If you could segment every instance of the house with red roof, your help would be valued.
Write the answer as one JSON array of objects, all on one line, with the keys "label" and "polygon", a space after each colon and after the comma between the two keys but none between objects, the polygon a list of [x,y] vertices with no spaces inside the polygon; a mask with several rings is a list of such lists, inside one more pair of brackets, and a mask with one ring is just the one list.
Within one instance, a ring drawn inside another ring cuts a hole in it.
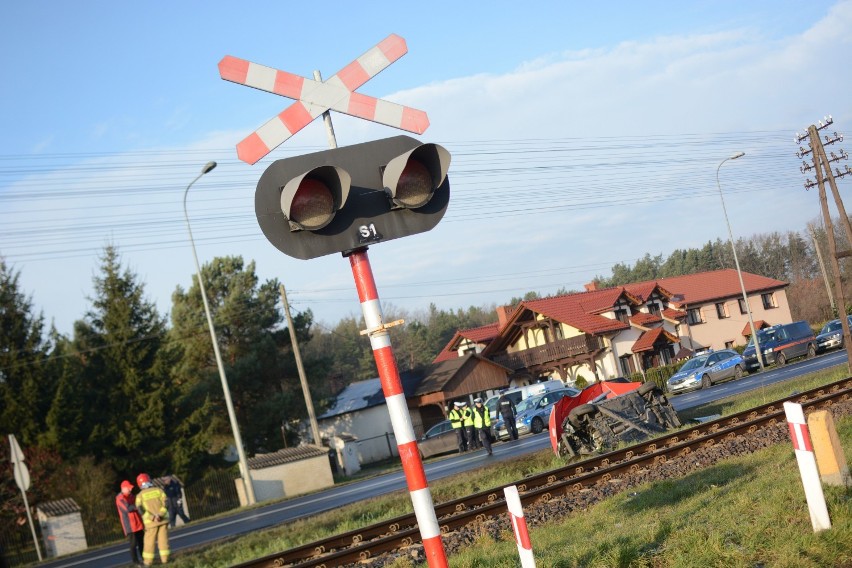
[{"label": "house with red roof", "polygon": [[[591,284],[582,292],[524,301],[513,307],[498,307],[498,323],[473,329],[459,330],[435,358],[436,363],[473,353],[509,369],[508,386],[518,386],[552,378],[572,383],[581,377],[588,382],[622,376],[673,362],[678,354],[745,345],[751,332],[746,306],[737,272],[731,268],[703,273],[673,277],[603,289]],[[788,283],[754,274],[742,273],[742,282],[756,328],[792,321],[785,290]]]}]

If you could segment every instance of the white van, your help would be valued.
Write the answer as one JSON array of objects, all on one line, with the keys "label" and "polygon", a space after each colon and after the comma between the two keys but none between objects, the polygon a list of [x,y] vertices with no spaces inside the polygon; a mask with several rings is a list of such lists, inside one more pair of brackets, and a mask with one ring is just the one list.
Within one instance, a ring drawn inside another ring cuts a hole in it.
[{"label": "white van", "polygon": [[500,397],[504,394],[509,397],[512,402],[517,405],[521,401],[531,396],[554,390],[565,388],[565,384],[559,378],[520,387],[508,389],[502,393],[487,399],[484,404],[489,411],[493,423],[497,417],[497,404]]}]

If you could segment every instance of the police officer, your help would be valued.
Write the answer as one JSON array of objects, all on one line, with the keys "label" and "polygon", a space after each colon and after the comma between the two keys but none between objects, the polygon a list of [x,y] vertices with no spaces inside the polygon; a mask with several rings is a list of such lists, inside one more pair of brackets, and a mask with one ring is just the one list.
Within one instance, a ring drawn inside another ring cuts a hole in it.
[{"label": "police officer", "polygon": [[479,445],[476,435],[476,431],[474,425],[474,419],[472,409],[468,407],[466,402],[462,401],[461,404],[462,419],[464,428],[466,432],[467,446],[468,451],[478,449]]},{"label": "police officer", "polygon": [[485,448],[488,455],[492,455],[492,451],[490,439],[490,429],[491,423],[490,416],[490,412],[484,407],[482,398],[476,398],[474,401],[475,406],[472,410],[473,415],[474,427],[479,436],[481,446]]},{"label": "police officer", "polygon": [[516,407],[512,400],[504,393],[499,397],[497,405],[498,411],[502,418],[511,439],[516,441],[518,438],[518,434],[516,426],[516,418],[517,414]]},{"label": "police officer", "polygon": [[461,408],[462,403],[457,401],[453,403],[453,408],[449,411],[448,416],[452,427],[455,431],[457,437],[457,441],[459,449],[459,453],[464,453],[467,449],[467,440],[465,434],[465,429],[463,426],[463,418]]}]

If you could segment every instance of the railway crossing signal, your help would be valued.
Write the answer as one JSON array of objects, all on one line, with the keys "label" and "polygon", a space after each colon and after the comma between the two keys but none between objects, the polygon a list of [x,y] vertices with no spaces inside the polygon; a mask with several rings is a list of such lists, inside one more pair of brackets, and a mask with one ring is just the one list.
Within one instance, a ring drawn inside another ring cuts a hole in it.
[{"label": "railway crossing signal", "polygon": [[287,255],[301,259],[309,259],[337,252],[347,252],[373,244],[431,230],[443,217],[449,202],[449,181],[447,174],[451,157],[447,149],[435,144],[424,144],[406,135],[389,138],[275,161],[262,174],[255,193],[255,211],[261,230],[270,242]]}]

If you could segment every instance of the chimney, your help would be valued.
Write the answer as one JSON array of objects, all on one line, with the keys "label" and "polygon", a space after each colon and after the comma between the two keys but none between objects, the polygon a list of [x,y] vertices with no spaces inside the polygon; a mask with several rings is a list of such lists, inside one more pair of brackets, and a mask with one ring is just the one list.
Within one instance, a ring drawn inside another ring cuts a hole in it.
[{"label": "chimney", "polygon": [[584,285],[584,287],[587,292],[596,291],[598,288],[597,282],[595,280]]},{"label": "chimney", "polygon": [[498,323],[499,329],[502,329],[514,311],[515,308],[511,306],[497,306],[496,311],[498,318]]}]

